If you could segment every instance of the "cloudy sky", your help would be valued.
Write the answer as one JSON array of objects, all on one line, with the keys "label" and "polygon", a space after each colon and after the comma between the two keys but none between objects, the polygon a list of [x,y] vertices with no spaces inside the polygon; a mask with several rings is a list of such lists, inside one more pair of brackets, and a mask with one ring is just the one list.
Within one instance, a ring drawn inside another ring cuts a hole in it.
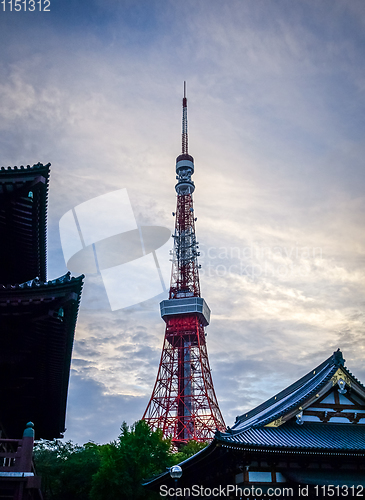
[{"label": "cloudy sky", "polygon": [[[359,0],[50,0],[49,12],[11,11],[9,2],[0,5],[0,165],[9,166],[52,162],[48,217],[48,276],[50,280],[67,272],[60,239],[59,222],[62,216],[84,202],[126,188],[138,227],[172,228],[175,205],[175,158],[180,152],[182,81],[188,81],[189,151],[195,158],[195,210],[201,253],[201,292],[213,312],[207,338],[212,373],[219,402],[227,425],[232,425],[236,416],[250,409],[305,374],[341,347],[349,369],[365,383],[364,353],[365,157],[365,2]],[[76,333],[69,393],[66,438],[81,443],[91,440],[101,443],[116,439],[122,420],[130,424],[141,417],[148,402],[157,371],[165,328],[158,311],[164,293],[132,306],[112,311],[97,275],[88,273]],[[73,272],[83,273],[81,261]]]}]

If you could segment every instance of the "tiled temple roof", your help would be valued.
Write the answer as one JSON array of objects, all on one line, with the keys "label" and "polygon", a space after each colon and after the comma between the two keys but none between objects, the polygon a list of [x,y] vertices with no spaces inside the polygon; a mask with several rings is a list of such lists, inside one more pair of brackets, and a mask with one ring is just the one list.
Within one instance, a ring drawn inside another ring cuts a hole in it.
[{"label": "tiled temple roof", "polygon": [[263,426],[274,420],[278,419],[292,408],[297,407],[310,396],[317,393],[331,378],[338,368],[344,364],[344,360],[340,351],[337,351],[325,361],[293,384],[257,407],[249,412],[236,418],[236,421],[231,431],[241,431],[249,427]]},{"label": "tiled temple roof", "polygon": [[320,423],[307,422],[303,425],[297,425],[294,421],[278,427],[271,427],[249,428],[239,433],[229,436],[221,435],[218,440],[224,442],[242,444],[249,447],[282,448],[289,449],[314,450],[359,451],[365,453],[365,430],[363,425],[358,425],[331,423],[324,424]]},{"label": "tiled temple roof", "polygon": [[346,378],[351,381],[352,389],[365,396],[365,388],[344,366],[344,361],[341,351],[337,350],[329,358],[296,382],[249,412],[238,417],[233,427],[228,429],[225,433],[217,432],[215,437],[216,441],[238,445],[296,449],[314,449],[361,450],[365,452],[365,425],[361,424],[355,425],[348,423],[322,423],[306,422],[302,425],[297,425],[292,418],[311,403],[315,405],[315,401],[333,386],[333,377],[339,368]]}]

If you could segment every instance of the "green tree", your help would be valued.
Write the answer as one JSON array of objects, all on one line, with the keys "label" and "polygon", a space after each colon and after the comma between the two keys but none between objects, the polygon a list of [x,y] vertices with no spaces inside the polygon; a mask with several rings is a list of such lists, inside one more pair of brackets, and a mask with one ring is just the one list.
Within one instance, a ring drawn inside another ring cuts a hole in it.
[{"label": "green tree", "polygon": [[100,451],[101,463],[98,472],[94,475],[90,498],[94,500],[114,500],[118,499],[139,500],[155,498],[159,496],[145,490],[141,485],[142,481],[165,470],[167,465],[171,465],[171,441],[163,438],[162,431],[152,431],[145,421],[138,421],[129,429],[126,423],[122,423],[121,433],[115,442],[102,446]]},{"label": "green tree", "polygon": [[93,443],[88,443],[83,446],[75,445],[70,441],[64,443],[58,440],[52,441],[41,441],[35,446],[34,453],[34,460],[37,472],[42,478],[42,489],[45,500],[85,500],[89,500],[89,496],[92,483],[92,478],[99,468],[100,464],[100,455],[99,446]]},{"label": "green tree", "polygon": [[181,446],[181,447],[177,453],[173,454],[171,458],[172,458],[173,464],[178,464],[189,458],[191,456],[195,454],[207,446],[209,444],[206,442],[198,442],[194,440],[191,440],[186,443],[186,445]]},{"label": "green tree", "polygon": [[42,488],[45,500],[140,500],[160,498],[157,494],[146,490],[141,484],[143,480],[165,471],[166,467],[182,462],[202,449],[208,443],[201,443],[191,440],[176,453],[172,453],[171,440],[163,438],[162,430],[152,431],[144,421],[138,421],[130,429],[124,421],[121,428],[121,433],[116,441],[108,444],[100,445],[89,443],[82,446],[75,445],[70,441],[64,443],[58,440],[50,441],[41,441],[35,446],[34,456],[37,473],[42,476]]}]

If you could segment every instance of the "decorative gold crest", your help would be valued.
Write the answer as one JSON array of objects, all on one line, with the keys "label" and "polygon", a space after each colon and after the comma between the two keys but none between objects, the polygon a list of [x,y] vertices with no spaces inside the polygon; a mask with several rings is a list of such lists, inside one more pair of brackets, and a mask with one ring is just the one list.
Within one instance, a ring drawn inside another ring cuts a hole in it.
[{"label": "decorative gold crest", "polygon": [[342,368],[338,368],[331,380],[332,380],[332,384],[333,386],[337,384],[337,382],[341,379],[345,381],[348,386],[351,386],[351,381],[349,377],[340,369]]},{"label": "decorative gold crest", "polygon": [[284,423],[283,418],[281,417],[273,421],[266,425],[264,426],[267,427],[278,427]]}]

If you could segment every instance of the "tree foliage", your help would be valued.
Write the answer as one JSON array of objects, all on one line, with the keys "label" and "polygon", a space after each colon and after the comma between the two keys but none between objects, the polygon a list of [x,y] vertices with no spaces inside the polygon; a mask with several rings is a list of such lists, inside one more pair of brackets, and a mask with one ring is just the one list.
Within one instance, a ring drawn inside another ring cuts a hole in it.
[{"label": "tree foliage", "polygon": [[177,453],[173,454],[172,457],[174,464],[178,464],[182,462],[191,456],[195,454],[207,446],[208,442],[198,442],[194,440],[189,440],[186,445],[182,446]]},{"label": "tree foliage", "polygon": [[144,421],[138,421],[130,428],[123,422],[120,435],[117,440],[108,444],[100,445],[89,443],[82,446],[75,445],[69,441],[64,443],[58,440],[50,441],[41,441],[36,445],[34,457],[37,472],[42,478],[42,487],[45,500],[125,500],[141,500],[159,498],[157,494],[147,491],[142,485],[143,480],[165,471],[167,467],[181,462],[202,449],[207,443],[189,442],[175,454],[170,439],[164,439],[161,430],[152,431]]},{"label": "tree foliage", "polygon": [[93,475],[98,471],[100,464],[100,456],[99,447],[93,443],[88,443],[83,446],[74,445],[69,441],[64,443],[58,440],[52,441],[42,441],[37,444],[34,451],[34,459],[37,472],[42,478],[42,488],[45,500],[63,500],[66,498],[69,500],[88,500],[92,482]]},{"label": "tree foliage", "polygon": [[93,484],[90,499],[95,500],[112,500],[117,499],[140,500],[153,497],[141,485],[142,481],[165,470],[167,465],[171,464],[171,457],[170,453],[171,445],[170,440],[164,439],[160,430],[153,432],[144,421],[138,421],[129,429],[124,421],[121,429],[121,433],[117,441],[103,447],[100,468],[93,478]]}]

